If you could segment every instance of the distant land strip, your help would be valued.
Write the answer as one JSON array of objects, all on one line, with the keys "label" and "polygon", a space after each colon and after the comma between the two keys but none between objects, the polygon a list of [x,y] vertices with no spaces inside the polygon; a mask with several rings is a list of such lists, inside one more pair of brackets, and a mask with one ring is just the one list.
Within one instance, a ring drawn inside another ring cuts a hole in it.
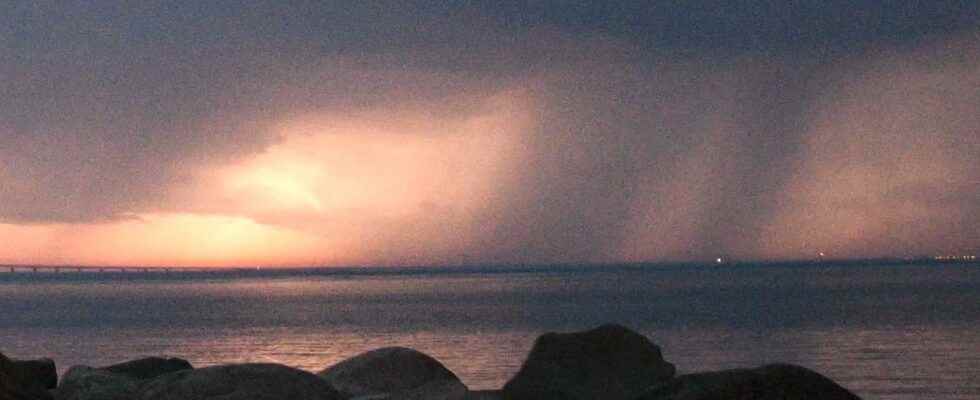
[{"label": "distant land strip", "polygon": [[596,272],[619,269],[727,268],[780,267],[784,268],[829,267],[910,266],[961,264],[980,266],[980,261],[974,256],[949,257],[930,256],[926,257],[896,258],[830,259],[765,261],[719,260],[709,261],[618,263],[546,264],[472,265],[438,266],[404,266],[394,267],[372,266],[350,266],[332,267],[316,266],[294,267],[209,267],[127,266],[15,265],[0,265],[0,274],[70,274],[119,273],[130,274],[140,273],[157,274],[181,274],[254,275],[258,276],[279,275],[383,275],[410,274],[559,272]]}]

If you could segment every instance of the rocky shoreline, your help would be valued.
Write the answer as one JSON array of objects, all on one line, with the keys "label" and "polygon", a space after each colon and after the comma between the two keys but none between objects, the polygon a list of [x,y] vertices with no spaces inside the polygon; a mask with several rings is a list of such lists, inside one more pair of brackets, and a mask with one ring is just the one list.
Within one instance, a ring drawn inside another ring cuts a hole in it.
[{"label": "rocky shoreline", "polygon": [[784,364],[774,364],[752,369],[740,369],[677,375],[674,365],[664,360],[659,347],[644,336],[618,325],[604,325],[588,331],[569,333],[546,333],[537,338],[521,369],[498,391],[470,391],[455,374],[435,359],[413,349],[394,347],[376,349],[340,362],[315,374],[279,364],[236,364],[195,368],[187,361],[174,358],[145,358],[105,367],[73,366],[59,380],[53,359],[11,360],[0,353],[0,400],[274,400],[278,399],[301,400],[559,400],[692,400],[725,399],[749,400],[805,399],[850,400],[858,397],[826,377],[800,366]]}]

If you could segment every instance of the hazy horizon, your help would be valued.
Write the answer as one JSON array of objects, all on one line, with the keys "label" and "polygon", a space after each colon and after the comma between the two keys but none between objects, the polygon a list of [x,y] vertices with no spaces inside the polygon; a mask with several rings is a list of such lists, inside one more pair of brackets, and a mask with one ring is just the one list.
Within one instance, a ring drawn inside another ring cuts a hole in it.
[{"label": "hazy horizon", "polygon": [[65,273],[70,273],[79,268],[86,272],[96,271],[102,267],[113,273],[113,269],[122,268],[130,271],[162,269],[173,270],[204,270],[209,271],[222,270],[255,271],[281,270],[304,271],[331,270],[346,271],[362,269],[367,270],[399,269],[408,271],[415,270],[449,270],[456,269],[468,271],[491,270],[512,270],[562,268],[566,267],[581,268],[621,267],[625,268],[686,266],[731,266],[804,265],[824,266],[857,265],[865,261],[867,266],[878,266],[892,262],[902,263],[953,264],[972,264],[978,261],[975,254],[960,254],[951,259],[939,259],[937,255],[917,255],[882,257],[820,258],[748,259],[735,259],[727,258],[720,262],[715,258],[676,260],[660,260],[608,262],[564,263],[492,264],[488,263],[392,265],[372,264],[324,265],[294,264],[266,265],[164,265],[86,264],[10,264],[0,263],[0,273],[6,272],[10,268],[16,268],[22,273],[24,269],[37,268],[45,270],[58,269]]}]

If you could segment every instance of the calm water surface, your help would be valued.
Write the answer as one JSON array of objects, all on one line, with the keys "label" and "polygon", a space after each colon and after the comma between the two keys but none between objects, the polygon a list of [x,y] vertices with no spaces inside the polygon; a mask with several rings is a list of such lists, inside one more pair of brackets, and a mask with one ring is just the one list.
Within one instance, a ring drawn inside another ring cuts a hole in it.
[{"label": "calm water surface", "polygon": [[663,348],[665,357],[683,372],[754,366],[769,362],[794,362],[827,375],[867,399],[978,399],[980,393],[980,266],[954,265],[949,266],[855,267],[743,267],[733,268],[653,267],[554,268],[504,272],[499,271],[324,274],[285,273],[256,276],[249,274],[56,274],[0,273],[0,350],[9,356],[25,358],[45,356],[56,359],[62,371],[73,364],[105,365],[142,356],[169,355],[188,359],[197,366],[236,362],[278,362],[315,372],[358,353],[383,346],[408,346],[436,356],[474,389],[499,388],[519,367],[536,336],[544,332],[587,329],[608,322],[620,323],[644,333]]}]

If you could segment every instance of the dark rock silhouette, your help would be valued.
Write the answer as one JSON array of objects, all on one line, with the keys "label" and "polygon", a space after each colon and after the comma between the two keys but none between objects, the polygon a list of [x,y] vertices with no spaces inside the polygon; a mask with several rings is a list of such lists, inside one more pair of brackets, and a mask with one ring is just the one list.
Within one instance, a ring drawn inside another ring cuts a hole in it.
[{"label": "dark rock silhouette", "polygon": [[773,364],[753,369],[738,369],[683,375],[648,391],[635,400],[860,400],[857,396],[825,377],[813,371],[799,366],[783,364]]},{"label": "dark rock silhouette", "polygon": [[136,398],[143,400],[198,400],[209,399],[232,400],[286,399],[305,400],[341,400],[345,399],[328,382],[312,373],[277,364],[237,364],[178,371],[161,376],[145,383]]},{"label": "dark rock silhouette", "polygon": [[100,368],[106,371],[116,374],[122,375],[130,378],[142,380],[151,379],[167,373],[190,369],[194,367],[186,360],[175,358],[148,357]]},{"label": "dark rock silhouette", "polygon": [[346,397],[375,396],[384,396],[391,399],[428,399],[437,400],[462,398],[467,392],[467,388],[456,376],[438,361],[427,355],[412,349],[400,347],[387,347],[366,352],[341,362],[319,373],[320,376],[331,384]]},{"label": "dark rock silhouette", "polygon": [[57,389],[53,392],[57,400],[128,400],[134,398],[140,385],[140,380],[123,375],[110,372],[104,369],[85,366],[73,366],[63,376]]},{"label": "dark rock silhouette", "polygon": [[57,369],[54,361],[48,358],[43,358],[34,360],[12,360],[15,368],[19,373],[21,381],[31,381],[27,384],[37,385],[46,389],[52,389],[56,387],[58,382],[58,378]]},{"label": "dark rock silhouette", "polygon": [[469,391],[456,375],[433,357],[409,348],[388,347],[366,352],[331,366],[316,375],[280,364],[234,364],[195,369],[185,359],[152,357],[134,360],[101,368],[74,366],[65,373],[57,387],[48,391],[58,379],[54,362],[48,359],[13,361],[0,354],[0,400],[276,400],[280,399],[325,400],[667,400],[860,400],[857,396],[828,378],[801,366],[785,364],[773,364],[751,369],[735,369],[675,376],[675,366],[663,359],[660,348],[642,335],[618,325],[604,325],[591,330],[569,333],[547,333],[538,337],[520,370],[501,390]]},{"label": "dark rock silhouette", "polygon": [[0,352],[0,400],[51,400],[51,395],[45,390],[43,379],[39,380],[28,377],[25,378],[23,373],[14,362]]},{"label": "dark rock silhouette", "polygon": [[675,367],[663,359],[660,348],[642,335],[618,325],[604,325],[592,330],[573,333],[547,333],[538,338],[519,372],[502,389],[505,397],[517,400],[582,399],[628,400],[642,393],[651,386],[665,382],[675,375]]},{"label": "dark rock silhouette", "polygon": [[144,381],[169,373],[193,368],[190,363],[185,360],[174,358],[149,357],[125,362],[101,368],[96,368],[85,366],[74,366],[67,371],[57,389],[53,392],[57,400],[120,400],[133,398]]}]

